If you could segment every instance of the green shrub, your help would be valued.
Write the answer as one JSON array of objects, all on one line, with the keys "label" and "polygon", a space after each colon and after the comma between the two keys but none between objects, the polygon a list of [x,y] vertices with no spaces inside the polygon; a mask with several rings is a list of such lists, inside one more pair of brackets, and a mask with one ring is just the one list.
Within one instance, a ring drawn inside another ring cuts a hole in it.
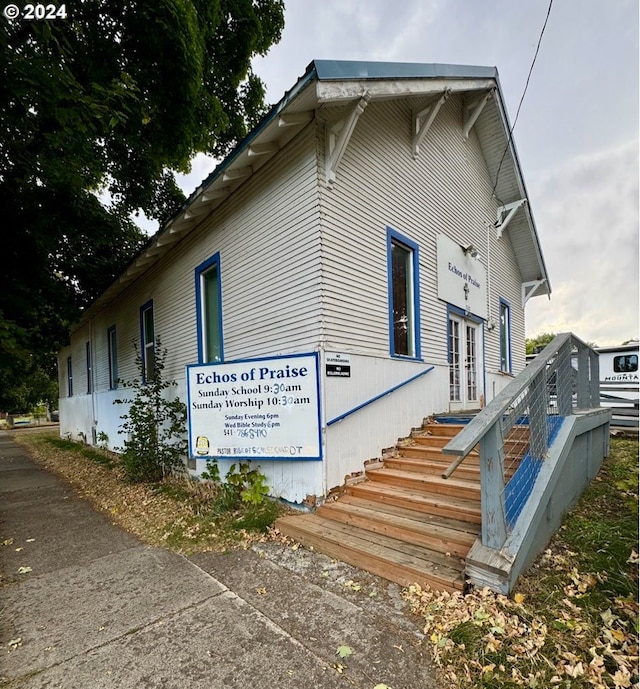
[{"label": "green shrub", "polygon": [[123,387],[133,390],[133,397],[115,400],[116,404],[130,404],[128,412],[120,417],[124,422],[118,432],[130,435],[122,447],[115,448],[121,452],[122,464],[129,479],[133,482],[155,482],[170,474],[183,471],[187,449],[186,434],[186,406],[179,398],[169,399],[165,398],[165,391],[178,385],[175,381],[164,381],[163,376],[167,352],[166,348],[162,348],[159,336],[155,342],[155,360],[152,373],[144,379],[144,365],[137,343],[133,343],[136,354],[136,365],[141,376],[136,380],[122,382]]}]

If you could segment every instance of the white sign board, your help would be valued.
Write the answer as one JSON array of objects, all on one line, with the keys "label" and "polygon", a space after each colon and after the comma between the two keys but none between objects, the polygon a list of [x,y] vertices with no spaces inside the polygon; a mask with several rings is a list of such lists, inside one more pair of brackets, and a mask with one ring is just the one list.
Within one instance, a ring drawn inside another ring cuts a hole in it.
[{"label": "white sign board", "polygon": [[196,458],[240,459],[245,460],[271,459],[321,460],[318,373],[318,355],[306,354],[187,366],[187,391],[189,442],[189,457]]},{"label": "white sign board", "polygon": [[487,307],[487,284],[485,268],[478,258],[473,258],[470,251],[465,252],[462,246],[441,233],[437,238],[438,298],[484,319],[488,318]]}]

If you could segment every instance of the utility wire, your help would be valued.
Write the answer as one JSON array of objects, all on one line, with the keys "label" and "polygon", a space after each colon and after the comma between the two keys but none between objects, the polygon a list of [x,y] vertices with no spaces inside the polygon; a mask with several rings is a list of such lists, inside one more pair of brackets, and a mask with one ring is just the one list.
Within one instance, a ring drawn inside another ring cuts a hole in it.
[{"label": "utility wire", "polygon": [[502,166],[508,150],[512,144],[513,138],[513,134],[525,96],[527,91],[533,70],[540,49],[541,43],[549,18],[553,3],[553,0],[550,0],[546,16],[538,41],[536,49],[529,71],[521,98],[517,109],[515,118],[509,132],[509,138],[501,159],[496,175],[496,177],[492,192],[492,195],[495,194]]}]

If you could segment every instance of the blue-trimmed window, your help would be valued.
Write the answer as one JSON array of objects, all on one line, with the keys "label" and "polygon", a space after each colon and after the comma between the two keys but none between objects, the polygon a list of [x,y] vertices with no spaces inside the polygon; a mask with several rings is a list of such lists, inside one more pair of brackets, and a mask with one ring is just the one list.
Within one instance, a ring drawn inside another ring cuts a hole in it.
[{"label": "blue-trimmed window", "polygon": [[224,360],[223,345],[222,314],[222,300],[220,262],[220,254],[218,252],[195,268],[195,281],[199,363],[220,362]]},{"label": "blue-trimmed window", "polygon": [[91,344],[88,340],[85,345],[86,374],[87,380],[87,394],[90,394],[92,391],[92,357]]},{"label": "blue-trimmed window", "polygon": [[67,356],[67,393],[68,397],[73,396],[73,375],[72,360],[71,356]]},{"label": "blue-trimmed window", "polygon": [[499,304],[500,348],[500,371],[512,373],[511,347],[511,329],[510,306],[506,300],[500,298]]},{"label": "blue-trimmed window", "polygon": [[141,356],[143,369],[142,374],[143,381],[147,382],[153,377],[155,370],[155,331],[153,301],[152,299],[140,307]]},{"label": "blue-trimmed window", "polygon": [[109,389],[117,389],[118,372],[117,351],[117,343],[116,326],[112,325],[107,330],[108,360],[109,370]]},{"label": "blue-trimmed window", "polygon": [[391,228],[387,228],[387,254],[388,276],[390,353],[392,356],[416,358],[420,358],[420,315],[419,292],[419,254],[418,245]]}]

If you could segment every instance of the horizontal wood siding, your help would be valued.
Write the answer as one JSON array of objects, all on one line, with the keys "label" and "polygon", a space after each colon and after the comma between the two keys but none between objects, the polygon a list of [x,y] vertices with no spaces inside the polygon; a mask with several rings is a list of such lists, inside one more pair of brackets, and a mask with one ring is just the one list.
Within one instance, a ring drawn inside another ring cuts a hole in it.
[{"label": "horizontal wood siding", "polygon": [[[475,131],[466,139],[462,133],[462,97],[451,97],[441,110],[422,143],[416,161],[412,154],[412,111],[424,107],[425,102],[392,101],[370,104],[360,118],[338,169],[336,181],[332,188],[323,188],[323,262],[325,319],[328,349],[339,349],[389,357],[386,231],[387,225],[417,243],[420,249],[420,285],[422,358],[429,363],[447,364],[447,307],[437,296],[436,237],[441,232],[460,243],[473,243],[480,251],[480,260],[487,268],[487,247],[491,245],[491,273],[488,299],[491,317],[497,318],[499,297],[507,298],[512,309],[513,358],[516,369],[523,364],[524,318],[520,303],[520,276],[507,232],[500,241],[488,226],[494,222],[498,203],[492,197],[492,182]],[[499,368],[499,329],[485,333],[487,370]],[[328,122],[338,114],[333,110],[325,114]],[[324,132],[319,130],[320,141],[324,143]]]},{"label": "horizontal wood siding", "polygon": [[[185,364],[197,363],[195,268],[216,253],[220,253],[224,351],[226,360],[318,350],[321,341],[320,284],[320,235],[315,124],[311,125],[207,217],[164,257],[81,329],[73,333],[71,350],[74,361],[74,388],[86,392],[86,380],[83,376],[85,340],[93,333],[95,366],[97,430],[109,434],[109,445],[122,444],[123,438],[116,435],[120,417],[126,408],[112,404],[117,394],[108,390],[108,358],[107,329],[115,324],[117,336],[119,378],[127,380],[138,377],[133,343],[140,344],[139,308],[153,299],[155,331],[168,351],[164,378],[178,381],[177,394],[185,401]],[[274,492],[290,500],[301,500],[309,494],[321,494],[324,488],[322,462],[264,462],[262,468]],[[70,425],[85,424],[69,404]]]}]

